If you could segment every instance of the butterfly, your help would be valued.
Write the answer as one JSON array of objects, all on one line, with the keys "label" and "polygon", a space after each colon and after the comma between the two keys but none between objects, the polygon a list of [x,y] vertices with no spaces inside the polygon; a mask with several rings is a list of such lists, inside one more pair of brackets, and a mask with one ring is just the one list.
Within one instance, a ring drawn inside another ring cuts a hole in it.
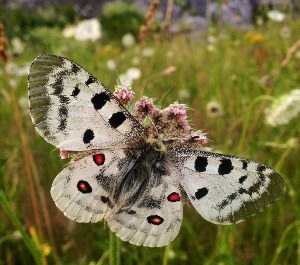
[{"label": "butterfly", "polygon": [[175,143],[171,144],[165,139],[148,136],[147,131],[129,112],[108,89],[103,86],[97,79],[77,64],[63,57],[52,55],[41,55],[34,60],[30,68],[29,79],[29,101],[31,118],[38,133],[54,146],[63,150],[72,151],[81,154],[58,174],[51,187],[51,195],[56,205],[69,219],[84,223],[93,223],[105,220],[112,231],[121,239],[136,245],[159,247],[169,244],[178,234],[183,219],[183,203],[188,200],[202,217],[208,221],[217,224],[227,224],[238,223],[262,211],[284,194],[284,183],[282,177],[271,168],[259,163],[245,159],[186,147]]}]

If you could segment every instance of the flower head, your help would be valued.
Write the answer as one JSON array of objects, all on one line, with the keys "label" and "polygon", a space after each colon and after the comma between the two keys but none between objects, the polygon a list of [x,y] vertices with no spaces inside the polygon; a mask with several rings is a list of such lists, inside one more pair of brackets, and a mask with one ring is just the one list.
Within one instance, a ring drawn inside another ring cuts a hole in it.
[{"label": "flower head", "polygon": [[134,92],[132,90],[130,85],[118,85],[116,86],[115,87],[114,95],[122,104],[126,105],[130,103],[133,100],[134,96]]},{"label": "flower head", "polygon": [[154,114],[156,111],[156,107],[154,104],[154,103],[153,99],[146,97],[142,97],[142,99],[137,102],[136,103],[134,109],[133,114],[138,120],[142,120],[149,114]]},{"label": "flower head", "polygon": [[291,120],[299,115],[300,111],[300,89],[294,89],[288,94],[280,96],[277,100],[274,101],[274,102],[270,108],[266,109],[265,114],[266,112],[266,121],[270,126],[275,127],[281,125],[288,124]]},{"label": "flower head", "polygon": [[76,29],[76,27],[72,25],[70,26],[68,26],[63,29],[62,33],[63,37],[68,38],[74,37]]},{"label": "flower head", "polygon": [[216,101],[212,101],[208,103],[206,107],[206,110],[208,117],[214,118],[217,117],[222,116],[224,113],[222,106],[217,102]]},{"label": "flower head", "polygon": [[67,151],[66,150],[62,150],[61,148],[60,153],[60,157],[63,161],[64,160],[69,158],[69,155]]},{"label": "flower head", "polygon": [[152,48],[144,48],[142,52],[143,56],[146,57],[152,57],[154,54],[154,49]]},{"label": "flower head", "polygon": [[260,43],[264,41],[265,39],[264,35],[260,33],[251,31],[248,31],[245,35],[245,39],[251,43],[254,44]]},{"label": "flower head", "polygon": [[86,41],[88,40],[95,41],[101,37],[100,23],[99,22],[97,19],[90,19],[86,20],[83,20],[80,22],[79,23],[75,30],[75,39],[79,41]]},{"label": "flower head", "polygon": [[186,110],[186,105],[175,102],[168,107],[164,109],[164,111],[166,115],[166,122],[167,126],[166,127],[165,134],[174,136],[175,135],[185,135],[189,133],[191,129],[191,128],[188,122]]},{"label": "flower head", "polygon": [[123,35],[121,42],[122,42],[123,46],[128,48],[129,47],[133,46],[134,45],[136,41],[135,42],[135,37],[130,33],[125,33],[127,34]]},{"label": "flower head", "polygon": [[119,76],[119,77],[121,84],[132,84],[134,80],[136,80],[140,78],[141,76],[141,71],[140,69],[135,67],[131,67],[124,73]]},{"label": "flower head", "polygon": [[269,19],[275,22],[282,22],[285,18],[285,14],[277,10],[272,10],[268,12],[267,15]]},{"label": "flower head", "polygon": [[106,64],[107,68],[112,71],[116,70],[117,66],[116,62],[112,59],[111,59],[107,61]]}]

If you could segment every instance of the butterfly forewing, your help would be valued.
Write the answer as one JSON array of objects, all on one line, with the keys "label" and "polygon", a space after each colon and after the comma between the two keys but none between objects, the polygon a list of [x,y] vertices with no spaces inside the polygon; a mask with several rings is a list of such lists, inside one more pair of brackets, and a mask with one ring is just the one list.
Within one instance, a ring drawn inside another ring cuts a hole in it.
[{"label": "butterfly forewing", "polygon": [[180,174],[179,179],[180,183],[187,194],[191,202],[199,213],[208,221],[218,224],[227,224],[236,223],[242,221],[248,217],[260,212],[266,208],[284,194],[284,184],[282,178],[272,169],[261,164],[255,162],[240,158],[213,153],[181,148],[175,148],[172,152],[175,157],[175,166],[179,168]]},{"label": "butterfly forewing", "polygon": [[145,137],[145,133],[144,129],[129,113],[112,94],[109,90],[104,87],[98,80],[74,62],[62,57],[51,55],[41,55],[35,59],[30,68],[29,79],[29,89],[30,111],[33,122],[38,132],[50,143],[61,149],[76,151],[117,147],[121,148],[135,144]]}]

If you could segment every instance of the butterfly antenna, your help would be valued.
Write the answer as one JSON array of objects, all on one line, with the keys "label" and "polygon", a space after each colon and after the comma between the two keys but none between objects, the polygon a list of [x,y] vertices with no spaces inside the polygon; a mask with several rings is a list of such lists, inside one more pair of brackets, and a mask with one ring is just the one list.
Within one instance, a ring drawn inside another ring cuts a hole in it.
[{"label": "butterfly antenna", "polygon": [[157,138],[159,134],[157,128],[152,119],[148,114],[148,117],[150,121],[153,128],[154,128],[156,132],[156,136]]}]

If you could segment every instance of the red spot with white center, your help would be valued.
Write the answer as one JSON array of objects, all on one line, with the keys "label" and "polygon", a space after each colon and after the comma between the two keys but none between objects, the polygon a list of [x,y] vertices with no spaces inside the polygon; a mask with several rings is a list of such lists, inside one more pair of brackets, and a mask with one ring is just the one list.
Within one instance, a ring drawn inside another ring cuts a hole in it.
[{"label": "red spot with white center", "polygon": [[81,180],[77,183],[78,192],[79,190],[80,192],[85,194],[88,193],[92,192],[92,188],[88,182]]},{"label": "red spot with white center", "polygon": [[152,216],[148,216],[147,219],[148,223],[156,225],[159,225],[163,223],[164,219],[161,217],[157,215],[150,215]]},{"label": "red spot with white center", "polygon": [[95,154],[94,156],[93,154],[93,159],[95,163],[95,164],[99,166],[99,165],[103,165],[105,161],[105,157],[104,154]]},{"label": "red spot with white center", "polygon": [[170,194],[169,194],[167,198],[170,202],[176,202],[181,200],[179,199],[181,199],[179,194],[175,192],[174,192]]}]

